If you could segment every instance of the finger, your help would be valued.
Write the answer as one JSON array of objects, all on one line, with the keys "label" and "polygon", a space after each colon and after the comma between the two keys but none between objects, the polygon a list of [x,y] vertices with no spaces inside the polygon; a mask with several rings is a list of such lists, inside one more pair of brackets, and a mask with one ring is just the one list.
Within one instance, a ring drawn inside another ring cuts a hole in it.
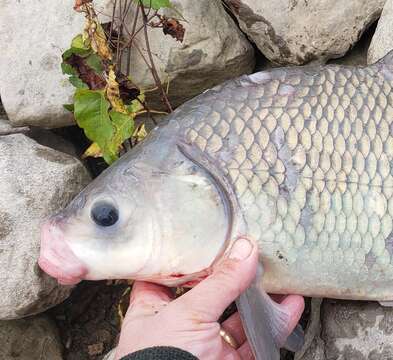
[{"label": "finger", "polygon": [[188,292],[173,302],[170,306],[177,306],[182,307],[186,310],[191,309],[199,321],[217,321],[228,305],[233,301],[250,285],[255,276],[258,262],[258,251],[255,243],[245,238],[239,238],[233,245],[227,258],[217,265],[212,274]]},{"label": "finger", "polygon": [[281,305],[286,307],[287,310],[289,315],[288,324],[288,329],[291,331],[288,333],[291,333],[295,327],[297,325],[304,310],[305,302],[304,304],[304,299],[302,296],[296,295],[290,295],[286,297],[281,301]]},{"label": "finger", "polygon": [[130,299],[130,305],[127,314],[132,312],[133,313],[143,311],[144,314],[157,312],[161,307],[167,305],[173,298],[171,293],[169,289],[163,286],[151,283],[140,281],[135,281],[131,292]]},{"label": "finger", "polygon": [[241,360],[241,359],[236,349],[233,348],[228,344],[224,342],[223,342],[222,346],[222,350],[220,354],[216,354],[219,356],[215,357],[222,360]]},{"label": "finger", "polygon": [[238,312],[236,312],[221,324],[221,327],[227,332],[234,337],[234,338],[239,346],[243,344],[246,340],[246,336],[241,322],[240,316]]},{"label": "finger", "polygon": [[248,342],[245,342],[244,344],[240,346],[237,350],[239,355],[242,360],[254,360],[254,357],[250,346]]}]

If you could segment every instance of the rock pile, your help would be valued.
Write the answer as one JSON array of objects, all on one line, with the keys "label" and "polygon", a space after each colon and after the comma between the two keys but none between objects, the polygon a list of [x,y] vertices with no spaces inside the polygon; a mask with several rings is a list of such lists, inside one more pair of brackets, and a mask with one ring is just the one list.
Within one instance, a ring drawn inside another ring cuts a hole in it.
[{"label": "rock pile", "polygon": [[[2,47],[0,58],[0,94],[8,119],[0,107],[0,346],[0,359],[66,359],[56,328],[47,315],[37,315],[56,305],[68,297],[72,289],[57,284],[55,280],[42,273],[37,265],[41,222],[50,214],[65,206],[90,180],[90,175],[82,162],[76,158],[77,152],[72,145],[56,137],[48,130],[74,124],[73,116],[63,109],[63,104],[68,103],[73,91],[60,69],[61,55],[72,39],[83,27],[83,17],[73,11],[74,0],[54,1],[0,0],[0,36]],[[351,64],[373,63],[393,49],[393,0],[286,0],[264,1],[242,0],[172,0],[173,4],[186,20],[186,31],[183,43],[165,36],[160,28],[149,27],[150,45],[159,76],[170,81],[168,96],[173,105],[177,106],[208,88],[229,79],[255,71],[255,63],[264,68],[280,65],[303,65],[312,62],[322,63],[343,56],[356,45],[353,53],[336,61]],[[322,305],[314,302],[312,316],[305,349],[296,356],[296,360],[364,359],[393,358],[392,335],[392,311],[375,303],[325,301]],[[147,89],[154,87],[154,81],[142,58],[147,53],[140,33],[136,38],[141,51],[132,51],[130,75],[137,86]],[[110,22],[113,0],[95,0],[101,22]],[[380,16],[374,37],[370,31],[359,45],[359,39]],[[159,108],[157,94],[153,92],[150,100]],[[162,15],[174,16],[174,9],[164,9]],[[40,127],[29,131],[25,126]]]}]

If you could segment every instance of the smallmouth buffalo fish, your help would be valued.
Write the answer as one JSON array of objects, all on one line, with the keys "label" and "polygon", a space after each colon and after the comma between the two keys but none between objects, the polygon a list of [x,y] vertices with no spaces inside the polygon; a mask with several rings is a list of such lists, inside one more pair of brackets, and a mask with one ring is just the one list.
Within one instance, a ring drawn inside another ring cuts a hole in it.
[{"label": "smallmouth buffalo fish", "polygon": [[272,302],[266,293],[286,294],[390,302],[393,298],[393,51],[378,62],[366,67],[352,67],[336,65],[281,68],[240,77],[209,90],[184,104],[168,116],[166,125],[153,130],[145,140],[104,172],[62,211],[47,221],[43,227],[39,266],[63,284],[74,284],[83,279],[132,279],[152,281],[170,286],[191,285],[209,274],[214,263],[223,256],[231,243],[242,233],[258,240],[263,268],[258,279],[237,301],[245,328],[257,359],[278,359],[281,345],[293,350],[301,344],[301,331],[298,327],[290,336],[285,328],[286,314],[282,307]]}]

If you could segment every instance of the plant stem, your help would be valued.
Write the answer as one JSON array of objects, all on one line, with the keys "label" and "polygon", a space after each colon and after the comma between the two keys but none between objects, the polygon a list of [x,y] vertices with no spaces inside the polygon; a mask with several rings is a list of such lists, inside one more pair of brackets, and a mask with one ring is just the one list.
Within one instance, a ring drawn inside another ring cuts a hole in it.
[{"label": "plant stem", "polygon": [[122,37],[123,22],[124,22],[122,18],[122,0],[119,0],[120,15],[120,19],[121,19],[119,28],[118,33],[118,39],[116,51],[116,66],[119,71],[121,71],[121,56],[120,45],[120,41],[119,41]]},{"label": "plant stem", "polygon": [[114,4],[113,7],[111,23],[110,28],[109,35],[108,37],[109,41],[112,41],[112,33],[115,19],[115,15],[117,3],[117,0],[114,0]]},{"label": "plant stem", "polygon": [[144,26],[144,34],[146,45],[146,49],[150,60],[151,70],[154,79],[161,93],[161,97],[167,108],[168,112],[172,112],[173,110],[166,93],[163,87],[160,79],[156,70],[153,58],[151,51],[148,37],[147,26],[147,22],[148,22],[147,18],[143,4],[139,0],[139,5],[141,9],[143,18]]},{"label": "plant stem", "polygon": [[[134,15],[132,31],[131,30],[131,34],[134,34],[137,25],[137,21],[139,16],[139,11],[140,9],[138,5],[137,4],[136,10]],[[130,73],[131,61],[131,43],[129,47],[128,46],[127,57],[127,71],[126,73],[128,77]]]},{"label": "plant stem", "polygon": [[[123,48],[126,48],[131,46],[133,40],[139,32],[143,30],[145,26],[143,25],[139,27],[135,32],[131,32],[131,33],[127,31],[127,32],[130,37],[130,39],[128,39],[128,41],[124,46]],[[155,14],[148,18],[147,22],[149,22],[157,15]],[[139,4],[138,7],[139,9]]]}]

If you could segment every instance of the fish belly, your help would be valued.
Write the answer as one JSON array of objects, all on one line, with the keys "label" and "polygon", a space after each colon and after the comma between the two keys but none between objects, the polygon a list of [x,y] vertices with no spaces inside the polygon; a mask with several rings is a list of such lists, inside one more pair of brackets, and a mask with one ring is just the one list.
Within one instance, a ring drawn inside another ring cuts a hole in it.
[{"label": "fish belly", "polygon": [[215,88],[201,95],[174,114],[187,140],[198,146],[221,168],[232,183],[248,226],[249,235],[258,240],[265,273],[263,280],[265,290],[275,293],[297,293],[302,295],[341,298],[393,300],[393,165],[393,122],[392,73],[389,66],[382,62],[368,67],[360,68],[337,66],[294,68],[285,68],[246,76]]}]

